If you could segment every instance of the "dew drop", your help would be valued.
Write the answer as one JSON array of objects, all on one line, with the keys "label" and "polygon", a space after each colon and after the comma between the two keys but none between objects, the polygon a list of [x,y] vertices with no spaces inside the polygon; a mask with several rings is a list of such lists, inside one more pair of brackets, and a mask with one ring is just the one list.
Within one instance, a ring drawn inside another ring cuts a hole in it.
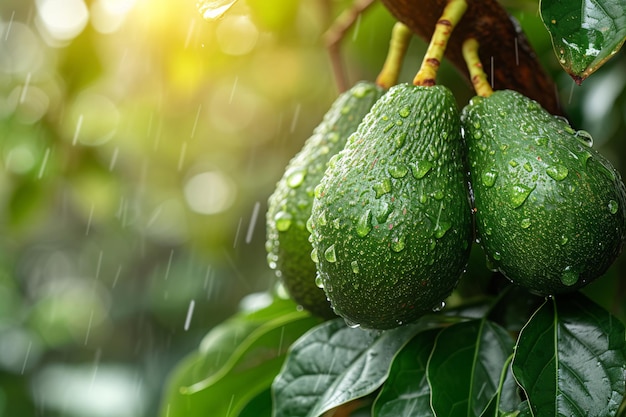
[{"label": "dew drop", "polygon": [[376,216],[376,220],[380,223],[385,223],[388,218],[392,212],[393,210],[393,206],[385,202],[384,202],[379,206],[380,210]]},{"label": "dew drop", "polygon": [[445,302],[446,301],[442,301],[437,305],[432,308],[433,313],[434,312],[438,312],[444,309],[446,305]]},{"label": "dew drop", "polygon": [[492,187],[495,183],[497,176],[497,172],[493,171],[485,171],[481,176],[482,182],[484,186],[488,187]]},{"label": "dew drop", "polygon": [[495,251],[492,256],[493,258],[493,260],[497,261],[501,260],[501,253],[497,251]]},{"label": "dew drop", "polygon": [[483,135],[482,132],[483,131],[478,130],[474,132],[473,133],[473,138],[477,140],[481,139]]},{"label": "dew drop", "polygon": [[372,219],[372,214],[370,209],[367,209],[359,218],[357,222],[356,229],[357,235],[361,237],[365,237],[372,229],[371,221]]},{"label": "dew drop", "polygon": [[593,147],[593,139],[592,135],[588,132],[584,130],[580,130],[576,131],[575,136],[580,142],[589,147]]},{"label": "dew drop", "polygon": [[402,251],[405,247],[405,237],[404,235],[400,235],[392,238],[391,247],[392,250],[397,253]]},{"label": "dew drop", "polygon": [[347,326],[352,329],[355,329],[360,327],[360,324],[353,321],[349,319],[345,318],[344,319],[344,320]]},{"label": "dew drop", "polygon": [[510,189],[509,198],[512,205],[514,209],[522,205],[526,200],[530,194],[534,190],[534,186],[533,188],[520,184],[514,186]]},{"label": "dew drop", "polygon": [[479,129],[481,126],[480,122],[479,121],[475,121],[474,123],[473,121],[473,126],[475,129]]},{"label": "dew drop", "polygon": [[576,284],[578,282],[579,278],[579,274],[572,270],[572,268],[568,266],[565,269],[561,275],[560,279],[563,284],[567,286],[571,286]]},{"label": "dew drop", "polygon": [[531,224],[531,220],[529,218],[525,218],[521,220],[520,225],[521,228],[525,229],[529,228]]},{"label": "dew drop", "polygon": [[532,172],[533,170],[532,166],[529,162],[525,162],[523,165],[523,168],[528,172]]},{"label": "dew drop", "polygon": [[351,264],[352,269],[353,273],[358,274],[360,270],[359,267],[359,266],[357,261],[352,261]]},{"label": "dew drop", "polygon": [[546,173],[552,178],[557,181],[561,181],[565,179],[568,175],[569,171],[568,170],[565,166],[561,165],[556,165],[547,168]]},{"label": "dew drop", "polygon": [[274,218],[276,230],[283,232],[287,231],[290,227],[292,223],[292,219],[293,219],[292,215],[284,211],[281,211],[276,214]]},{"label": "dew drop", "polygon": [[409,116],[411,112],[409,108],[408,107],[404,107],[398,111],[398,113],[401,117],[405,118]]},{"label": "dew drop", "polygon": [[435,226],[434,233],[434,234],[437,239],[442,238],[451,227],[451,222],[441,221]]},{"label": "dew drop", "polygon": [[422,160],[424,161],[417,161],[412,164],[411,165],[412,175],[417,179],[421,179],[432,169],[433,165],[432,163],[426,160]]},{"label": "dew drop", "polygon": [[609,212],[612,214],[616,214],[618,210],[619,206],[619,204],[614,200],[609,200],[608,205]]},{"label": "dew drop", "polygon": [[423,204],[427,202],[428,198],[426,194],[421,194],[419,197],[419,202]]},{"label": "dew drop", "polygon": [[320,274],[318,273],[317,275],[316,273],[315,284],[318,288],[324,288],[323,280]]},{"label": "dew drop", "polygon": [[441,190],[437,190],[432,194],[435,199],[436,200],[440,201],[441,200],[444,198],[444,192]]},{"label": "dew drop", "polygon": [[306,176],[306,169],[300,168],[289,170],[286,174],[286,181],[287,185],[291,188],[296,188],[300,186],[303,182]]},{"label": "dew drop", "polygon": [[509,163],[510,166],[512,167],[516,167],[520,164],[518,162],[514,160],[510,160]]},{"label": "dew drop", "polygon": [[379,198],[385,194],[389,193],[391,190],[392,186],[390,178],[386,178],[381,181],[373,185],[373,189],[376,193],[375,198]]},{"label": "dew drop", "polygon": [[341,223],[339,218],[335,218],[332,223],[335,230],[336,228],[336,230],[340,229]]},{"label": "dew drop", "polygon": [[402,133],[398,135],[394,138],[396,148],[400,148],[405,144],[407,135],[405,134],[407,133]]},{"label": "dew drop", "polygon": [[315,247],[311,252],[310,256],[311,258],[314,263],[319,263],[318,251]]},{"label": "dew drop", "polygon": [[395,165],[390,165],[388,169],[389,174],[394,178],[398,179],[399,178],[403,178],[408,172],[408,168],[406,165],[402,164],[393,164]]},{"label": "dew drop", "polygon": [[336,257],[335,246],[336,245],[330,245],[332,246],[328,247],[324,253],[324,256],[327,261],[333,263],[337,261]]}]

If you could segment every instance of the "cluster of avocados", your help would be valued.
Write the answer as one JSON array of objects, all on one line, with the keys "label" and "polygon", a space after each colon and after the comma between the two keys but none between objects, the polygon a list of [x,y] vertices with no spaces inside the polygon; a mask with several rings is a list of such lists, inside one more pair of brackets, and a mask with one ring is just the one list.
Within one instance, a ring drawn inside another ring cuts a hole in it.
[{"label": "cluster of avocados", "polygon": [[348,324],[371,329],[386,329],[405,324],[439,308],[457,285],[466,267],[472,243],[480,242],[492,269],[500,271],[508,280],[536,294],[550,295],[577,290],[603,274],[619,254],[626,238],[626,189],[617,170],[593,148],[588,135],[572,129],[565,119],[553,116],[534,101],[512,90],[495,91],[488,97],[476,96],[459,112],[453,93],[443,85],[424,86],[402,83],[385,90],[373,83],[361,82],[339,96],[300,152],[291,160],[269,201],[267,216],[267,259],[294,300],[308,310],[323,317],[342,316]]}]

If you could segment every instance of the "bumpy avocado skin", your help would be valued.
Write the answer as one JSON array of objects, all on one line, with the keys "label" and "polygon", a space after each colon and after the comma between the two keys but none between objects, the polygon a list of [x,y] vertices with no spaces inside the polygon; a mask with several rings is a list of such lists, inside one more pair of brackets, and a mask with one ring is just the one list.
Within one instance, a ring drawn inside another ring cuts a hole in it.
[{"label": "bumpy avocado skin", "polygon": [[488,98],[475,97],[462,111],[462,123],[467,146],[478,237],[490,263],[513,282],[535,293],[549,295],[579,289],[604,273],[620,253],[626,234],[626,191],[619,174],[605,158],[592,148],[589,135],[574,131],[564,119],[552,116],[537,103],[514,91],[504,90],[495,92]]},{"label": "bumpy avocado skin", "polygon": [[323,290],[315,284],[316,266],[311,257],[312,248],[306,223],[310,215],[315,190],[327,166],[329,159],[343,148],[348,138],[356,129],[363,118],[383,92],[381,88],[370,82],[361,81],[357,83],[349,90],[339,95],[318,126],[299,152],[288,164],[282,178],[278,181],[274,193],[269,197],[266,218],[266,247],[268,254],[268,263],[282,281],[290,296],[306,310],[323,317],[335,317]]},{"label": "bumpy avocado skin", "polygon": [[309,226],[319,273],[324,289],[336,312],[350,324],[373,329],[386,329],[410,322],[440,306],[456,285],[467,262],[472,236],[471,214],[462,153],[459,115],[452,93],[443,86],[423,87],[401,84],[391,88],[373,107],[343,150],[330,161],[328,169],[316,190]]}]

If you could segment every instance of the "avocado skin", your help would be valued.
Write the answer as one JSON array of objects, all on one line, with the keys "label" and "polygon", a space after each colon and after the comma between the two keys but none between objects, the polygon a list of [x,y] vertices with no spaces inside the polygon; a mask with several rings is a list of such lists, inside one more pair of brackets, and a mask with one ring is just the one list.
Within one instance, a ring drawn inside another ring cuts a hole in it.
[{"label": "avocado skin", "polygon": [[383,93],[383,89],[370,82],[362,81],[357,83],[349,90],[339,95],[303,147],[289,162],[282,178],[277,182],[275,190],[268,200],[268,209],[266,215],[266,247],[268,254],[268,263],[275,271],[293,300],[313,314],[326,318],[335,317],[323,290],[315,284],[316,266],[310,256],[312,249],[306,224],[311,212],[315,188],[318,184],[326,168],[329,159],[343,148],[348,138],[354,131],[375,102]]},{"label": "avocado skin", "polygon": [[592,148],[585,136],[573,130],[565,120],[553,116],[534,101],[514,91],[501,90],[486,98],[476,97],[462,111],[462,123],[467,146],[476,221],[477,235],[490,263],[514,283],[540,295],[550,295],[579,289],[604,273],[622,250],[626,231],[626,191],[619,174],[605,158]]},{"label": "avocado skin", "polygon": [[373,329],[386,329],[410,322],[438,308],[455,287],[467,263],[472,237],[471,212],[463,162],[459,115],[452,93],[444,86],[422,87],[400,84],[391,88],[375,105],[349,140],[346,148],[330,161],[329,166],[317,189],[309,225],[319,273],[324,289],[336,312],[350,324]]}]

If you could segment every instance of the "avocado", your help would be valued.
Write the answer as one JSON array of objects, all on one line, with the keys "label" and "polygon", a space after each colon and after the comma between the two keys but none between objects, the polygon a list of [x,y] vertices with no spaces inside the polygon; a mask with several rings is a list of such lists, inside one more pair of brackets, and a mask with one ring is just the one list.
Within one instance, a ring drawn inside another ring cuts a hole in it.
[{"label": "avocado", "polygon": [[626,231],[626,191],[620,175],[609,162],[593,148],[589,134],[583,131],[574,131],[564,118],[551,115],[536,102],[515,91],[501,90],[486,98],[476,97],[461,111],[470,174],[477,233],[489,263],[516,284],[540,295],[550,295],[579,289],[604,273],[622,250]]},{"label": "avocado", "polygon": [[317,263],[319,279],[335,311],[351,325],[374,329],[387,329],[413,321],[424,314],[440,308],[444,300],[456,286],[467,262],[472,239],[472,221],[463,160],[459,114],[452,93],[444,86],[422,87],[406,84],[395,85],[375,104],[341,152],[331,159],[322,179],[316,189],[309,226],[313,245],[312,257]]},{"label": "avocado", "polygon": [[383,89],[370,82],[362,81],[357,83],[349,90],[339,95],[312,134],[306,141],[299,153],[289,162],[281,179],[277,182],[275,190],[268,200],[268,209],[266,213],[266,247],[268,254],[268,264],[276,273],[293,299],[304,308],[317,315],[324,317],[335,317],[323,290],[315,285],[316,267],[310,256],[312,249],[306,224],[311,212],[315,188],[318,184],[326,168],[328,160],[345,146],[347,139],[354,131],[375,102],[383,93]]}]

